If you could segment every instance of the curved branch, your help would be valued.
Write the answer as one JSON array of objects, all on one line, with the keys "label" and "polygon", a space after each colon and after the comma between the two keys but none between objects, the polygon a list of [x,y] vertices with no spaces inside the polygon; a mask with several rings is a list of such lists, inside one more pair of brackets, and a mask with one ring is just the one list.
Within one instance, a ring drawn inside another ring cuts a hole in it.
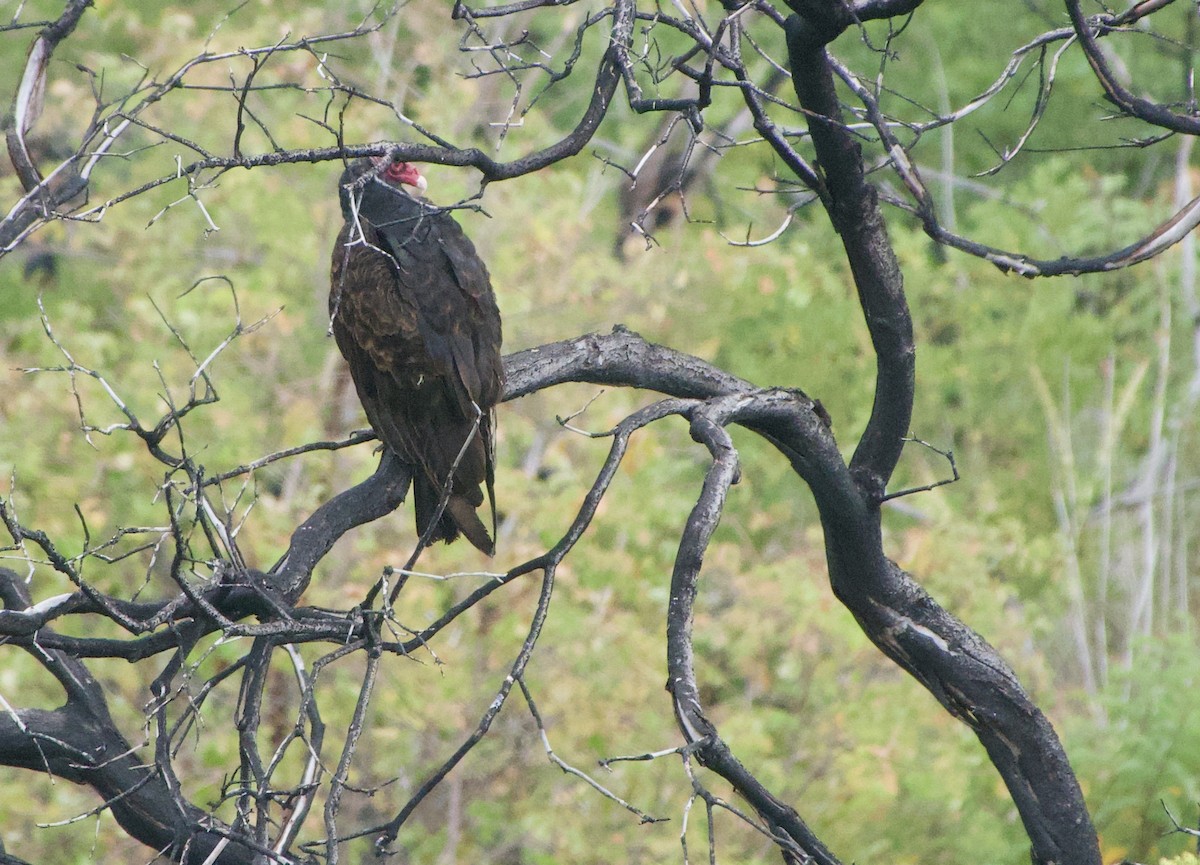
[{"label": "curved branch", "polygon": [[946,229],[928,209],[915,211],[926,233],[935,241],[988,261],[1003,272],[1012,272],[1028,278],[1104,273],[1125,268],[1154,258],[1181,241],[1200,225],[1200,197],[1197,197],[1143,237],[1123,248],[1101,256],[1086,257],[1064,256],[1057,259],[1039,259],[1019,253],[996,248],[969,239]]},{"label": "curved branch", "polygon": [[[1200,119],[1193,115],[1180,115],[1155,102],[1136,96],[1121,85],[1112,72],[1096,40],[1096,34],[1117,25],[1119,20],[1116,16],[1102,15],[1089,22],[1083,15],[1078,0],[1066,0],[1066,8],[1077,37],[1093,72],[1108,98],[1125,113],[1158,127],[1190,135],[1200,134]],[[1151,4],[1137,4],[1143,7]]]},{"label": "curved branch", "polygon": [[909,158],[907,150],[893,133],[879,107],[878,100],[849,70],[835,61],[831,61],[832,68],[860,100],[886,151],[891,165],[916,203],[908,204],[893,199],[888,202],[915,215],[921,222],[923,230],[934,241],[988,261],[1005,273],[1013,272],[1028,278],[1110,272],[1152,259],[1188,236],[1200,223],[1200,196],[1191,200],[1168,219],[1141,238],[1118,250],[1104,255],[1091,257],[1063,256],[1057,259],[1039,259],[1020,253],[992,247],[957,234],[941,224],[931,195],[917,167]]},{"label": "curved branch", "polygon": [[699,576],[705,552],[722,513],[729,487],[739,480],[738,455],[724,426],[755,403],[755,396],[714,401],[691,413],[691,435],[708,449],[714,461],[705,476],[702,491],[686,523],[673,569],[667,618],[668,686],[679,725],[700,763],[718,773],[746,798],[766,823],[771,837],[777,842],[788,865],[815,862],[824,865],[838,865],[838,861],[793,809],[777,798],[738,761],[704,713],[695,674],[691,630]]},{"label": "curved branch", "polygon": [[[176,170],[74,214],[75,219],[99,219],[113,206],[184,177],[190,181],[200,172],[211,170],[221,172],[307,162],[314,163],[396,153],[407,161],[476,168],[487,182],[520,177],[577,154],[592,140],[606,114],[629,61],[636,9],[634,0],[618,0],[611,9],[599,14],[614,17],[608,44],[597,69],[588,106],[575,127],[558,141],[535,152],[507,162],[498,161],[479,148],[457,149],[433,135],[436,145],[385,142],[347,147],[342,141],[333,147],[283,150],[247,156],[237,152],[223,157],[193,146],[202,157]],[[203,53],[187,61],[163,82],[152,85],[132,109],[116,111],[88,133],[103,140],[87,149],[81,148],[43,181],[31,164],[24,146],[22,123],[17,123],[10,135],[10,151],[28,192],[0,222],[0,257],[9,252],[61,206],[76,199],[88,189],[88,177],[98,158],[132,127],[144,124],[137,117],[179,85],[192,68],[228,57],[246,57],[258,64],[260,55],[293,50],[310,50],[318,43],[361,36],[375,28],[363,27],[347,33],[303,39],[296,43],[223,54]],[[61,21],[45,30],[57,34],[53,42],[42,36],[35,43],[26,76],[33,83],[17,92],[18,117],[35,117],[37,87],[43,86],[50,49],[68,33],[91,0],[73,0]],[[355,90],[338,85],[333,90],[359,95]],[[170,137],[166,131],[147,126],[153,132]],[[76,167],[88,157],[82,171]],[[58,26],[69,19],[70,27]]]},{"label": "curved branch", "polygon": [[289,549],[272,567],[266,577],[268,584],[293,604],[301,596],[311,580],[313,569],[345,533],[358,526],[391,513],[404,501],[411,481],[411,468],[394,457],[390,450],[385,450],[374,474],[354,487],[339,494],[322,505],[293,532]]},{"label": "curved branch", "polygon": [[24,189],[28,192],[36,188],[42,180],[27,148],[25,136],[36,122],[42,110],[47,74],[51,57],[58,44],[72,33],[86,9],[93,4],[93,0],[70,0],[59,19],[45,26],[31,46],[21,80],[15,94],[12,109],[12,124],[6,135],[10,159]]},{"label": "curved branch", "polygon": [[[1032,841],[1036,863],[1067,865],[1100,865],[1098,842],[1077,781],[1053,728],[1023,690],[1003,658],[977,634],[941,607],[905,572],[884,556],[878,509],[853,478],[811,400],[795,391],[770,391],[747,403],[731,419],[771,439],[810,487],[820,511],[832,589],[874,643],[929,690],[954,715],[973,729],[1008,787]],[[621,328],[606,336],[593,335],[520,353],[508,359],[513,396],[532,391],[541,385],[573,380],[647,387],[676,396],[701,397],[725,396],[746,397],[753,388],[697,359],[649,343]],[[693,719],[693,727],[704,736],[703,724]]]},{"label": "curved branch", "polygon": [[[851,472],[873,502],[880,502],[903,447],[903,438],[908,434],[915,388],[915,352],[911,319],[903,288],[903,277],[888,237],[875,189],[866,180],[860,146],[846,131],[834,86],[834,74],[824,45],[839,31],[840,20],[832,13],[829,18],[790,16],[785,24],[792,79],[798,98],[809,119],[809,129],[831,198],[827,208],[833,227],[841,237],[876,354],[875,398],[870,419],[851,460]],[[824,11],[843,8],[841,3],[821,4]]]}]

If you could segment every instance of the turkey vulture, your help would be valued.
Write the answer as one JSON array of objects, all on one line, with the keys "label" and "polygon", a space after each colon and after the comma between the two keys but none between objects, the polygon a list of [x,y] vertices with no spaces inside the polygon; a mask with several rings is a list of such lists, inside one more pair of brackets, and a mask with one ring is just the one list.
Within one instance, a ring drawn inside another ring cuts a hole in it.
[{"label": "turkey vulture", "polygon": [[[386,447],[412,468],[416,526],[419,535],[451,543],[461,534],[485,554],[494,554],[494,541],[475,510],[482,505],[486,486],[495,532],[493,408],[503,392],[500,319],[487,268],[453,217],[418,195],[426,183],[413,165],[388,156],[349,163],[338,182],[344,223],[333,252],[329,306],[333,334],[346,361],[369,422]],[[448,486],[444,512],[434,520]]]}]

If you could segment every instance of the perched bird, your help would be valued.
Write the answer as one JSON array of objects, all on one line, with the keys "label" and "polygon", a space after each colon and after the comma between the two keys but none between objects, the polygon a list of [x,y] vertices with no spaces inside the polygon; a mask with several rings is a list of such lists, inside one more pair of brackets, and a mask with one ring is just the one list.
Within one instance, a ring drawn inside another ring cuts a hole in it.
[{"label": "perched bird", "polygon": [[[422,536],[432,525],[430,540],[452,542],[462,533],[481,552],[493,555],[496,518],[494,495],[494,407],[503,392],[500,319],[487,268],[454,218],[419,195],[427,184],[414,165],[388,156],[351,162],[340,177],[339,188],[344,224],[333,252],[329,304],[333,335],[347,363],[369,422],[386,447],[412,467],[416,528]],[[476,513],[484,499],[485,487],[492,513],[492,535]],[[445,511],[434,521],[438,506],[448,489]]]}]

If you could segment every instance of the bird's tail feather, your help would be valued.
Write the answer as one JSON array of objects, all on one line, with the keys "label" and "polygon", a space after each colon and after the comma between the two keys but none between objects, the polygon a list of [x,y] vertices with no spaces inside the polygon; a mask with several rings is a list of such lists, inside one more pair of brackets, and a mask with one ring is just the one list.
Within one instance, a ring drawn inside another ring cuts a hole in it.
[{"label": "bird's tail feather", "polygon": [[[478,516],[475,505],[463,495],[451,494],[444,510],[430,536],[430,543],[440,541],[451,542],[457,539],[461,533],[474,546],[489,557],[495,554],[494,541]],[[418,476],[414,481],[413,493],[416,527],[418,534],[423,536],[431,524],[439,506],[441,497],[439,490],[426,480]]]},{"label": "bird's tail feather", "polygon": [[486,555],[491,556],[495,555],[495,545],[493,539],[480,519],[474,506],[466,499],[457,495],[452,495],[447,504],[446,513],[453,521],[456,527],[471,544]]}]

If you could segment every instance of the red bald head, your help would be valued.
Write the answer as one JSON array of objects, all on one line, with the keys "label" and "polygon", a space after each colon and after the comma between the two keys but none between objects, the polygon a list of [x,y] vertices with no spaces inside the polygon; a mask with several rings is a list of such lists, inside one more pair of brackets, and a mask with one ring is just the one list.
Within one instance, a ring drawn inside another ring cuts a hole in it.
[{"label": "red bald head", "polygon": [[424,192],[427,187],[427,183],[414,164],[402,161],[397,157],[371,157],[373,165],[382,169],[379,176],[387,182],[395,186],[405,185],[414,187],[420,192]]}]

